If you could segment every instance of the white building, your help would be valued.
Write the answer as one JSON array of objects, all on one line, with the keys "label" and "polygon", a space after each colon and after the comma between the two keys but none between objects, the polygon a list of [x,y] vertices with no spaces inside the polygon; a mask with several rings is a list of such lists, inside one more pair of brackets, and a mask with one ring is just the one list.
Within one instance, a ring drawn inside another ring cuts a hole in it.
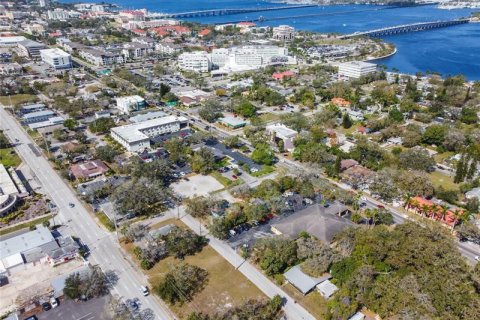
[{"label": "white building", "polygon": [[198,52],[183,53],[179,56],[178,61],[178,65],[180,69],[188,71],[201,72],[209,72],[211,69],[211,63],[210,56],[208,53],[200,51],[196,51]]},{"label": "white building", "polygon": [[50,49],[40,50],[40,54],[42,61],[43,61],[49,64],[56,69],[67,69],[72,67],[72,64],[71,55],[58,48],[53,48],[55,49]]},{"label": "white building", "polygon": [[143,110],[145,107],[145,99],[137,95],[133,96],[131,96],[121,97],[116,99],[117,104],[116,107],[118,109],[124,114],[130,114],[130,112]]},{"label": "white building", "polygon": [[24,41],[27,40],[24,36],[8,36],[10,37],[5,36],[4,37],[0,37],[0,47],[13,47],[18,46],[19,43]]},{"label": "white building", "polygon": [[287,25],[281,25],[273,28],[273,39],[283,41],[289,41],[293,39],[295,35],[295,30],[294,28]]},{"label": "white building", "polygon": [[[112,51],[106,52],[106,51],[89,48],[77,48],[80,57],[97,66],[112,65],[117,64],[121,64],[125,63],[124,55],[120,52],[116,52]],[[65,44],[65,47],[69,46],[71,47],[73,43]]]},{"label": "white building", "polygon": [[177,132],[188,124],[188,119],[184,117],[166,116],[167,117],[157,118],[141,122],[113,128],[111,130],[111,136],[130,152],[140,152],[150,147],[150,138],[152,138],[165,134]]},{"label": "white building", "polygon": [[376,64],[359,61],[353,61],[349,62],[346,62],[339,65],[339,69],[338,73],[339,77],[351,79],[351,78],[356,79],[369,74],[376,72],[377,68]]},{"label": "white building", "polygon": [[46,7],[47,3],[48,5],[48,0],[39,0],[39,6],[42,7]]},{"label": "white building", "polygon": [[294,141],[298,134],[298,132],[282,124],[275,124],[266,126],[266,133],[270,135],[273,144],[277,145],[279,139],[283,141],[284,149],[290,152],[294,150]]},{"label": "white building", "polygon": [[58,8],[54,10],[48,10],[47,13],[47,18],[50,20],[68,20],[70,17],[70,15],[68,11],[61,9]]},{"label": "white building", "polygon": [[160,42],[155,44],[155,51],[156,51],[162,54],[171,55],[178,53],[181,51],[181,47],[178,45],[171,43],[164,42]]}]

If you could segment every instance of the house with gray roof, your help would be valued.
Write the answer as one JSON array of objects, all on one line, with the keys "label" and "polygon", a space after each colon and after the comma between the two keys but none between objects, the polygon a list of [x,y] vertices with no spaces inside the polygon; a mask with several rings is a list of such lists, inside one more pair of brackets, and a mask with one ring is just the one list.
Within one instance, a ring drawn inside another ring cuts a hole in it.
[{"label": "house with gray roof", "polygon": [[292,238],[297,238],[300,232],[305,231],[316,238],[325,242],[326,243],[330,243],[338,232],[343,231],[344,229],[355,225],[349,220],[340,216],[344,213],[348,212],[348,208],[340,203],[336,202],[326,207],[320,204],[312,205],[289,216],[277,223],[272,225],[271,231],[278,235],[285,235]]},{"label": "house with gray roof", "polygon": [[319,284],[331,278],[331,275],[327,273],[323,276],[319,278],[312,277],[304,273],[301,269],[300,265],[296,265],[290,269],[286,272],[284,274],[285,279],[304,295],[305,295],[315,288]]}]

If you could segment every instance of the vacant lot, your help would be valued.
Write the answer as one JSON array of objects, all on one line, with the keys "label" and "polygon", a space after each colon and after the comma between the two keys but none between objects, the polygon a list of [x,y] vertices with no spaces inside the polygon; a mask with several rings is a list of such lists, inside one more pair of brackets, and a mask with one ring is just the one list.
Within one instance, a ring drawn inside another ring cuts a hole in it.
[{"label": "vacant lot", "polygon": [[[194,311],[212,314],[240,304],[249,299],[266,298],[261,291],[230,264],[225,260],[210,246],[206,246],[202,251],[194,256],[188,256],[182,261],[169,257],[159,262],[151,270],[143,271],[147,274],[153,292],[156,283],[160,281],[167,272],[176,265],[182,262],[197,266],[208,271],[208,277],[207,284],[203,290],[194,297],[193,301],[183,305],[178,304],[171,306],[172,311],[180,318],[186,318],[190,313]],[[182,222],[174,219],[169,219],[151,227],[157,228],[172,223],[182,227],[186,227]],[[133,244],[124,245],[130,253],[133,248]]]},{"label": "vacant lot", "polygon": [[16,167],[20,166],[21,160],[19,157],[15,152],[13,148],[7,148],[3,149],[0,149],[0,163],[7,167]]},{"label": "vacant lot", "polygon": [[214,178],[210,176],[195,175],[188,178],[188,181],[182,180],[172,185],[174,191],[184,197],[190,198],[200,196],[206,196],[210,193],[224,188],[224,186]]},{"label": "vacant lot", "polygon": [[321,296],[319,292],[315,290],[306,295],[301,294],[297,289],[290,284],[287,284],[282,287],[283,290],[293,298],[301,305],[311,313],[315,318],[320,319],[325,319],[325,315],[327,311],[327,307],[326,305],[327,301]]},{"label": "vacant lot", "polygon": [[33,95],[25,94],[16,94],[18,95],[6,96],[0,96],[0,104],[4,105],[5,106],[11,106],[9,105],[18,106],[27,103],[33,103],[38,101],[39,100],[37,96]]},{"label": "vacant lot", "polygon": [[458,185],[453,182],[453,178],[440,172],[436,171],[430,173],[431,180],[435,188],[439,188],[441,185],[444,189],[449,190],[458,190]]}]

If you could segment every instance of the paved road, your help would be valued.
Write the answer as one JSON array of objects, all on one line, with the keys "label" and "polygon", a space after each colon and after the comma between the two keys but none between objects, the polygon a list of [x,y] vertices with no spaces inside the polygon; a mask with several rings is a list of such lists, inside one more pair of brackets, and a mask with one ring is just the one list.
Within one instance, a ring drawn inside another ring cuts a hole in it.
[{"label": "paved road", "polygon": [[[99,265],[104,271],[114,271],[119,278],[112,291],[125,299],[139,297],[142,308],[151,308],[159,319],[175,319],[175,317],[165,304],[154,295],[144,297],[140,292],[139,286],[147,283],[145,276],[124,257],[116,241],[115,235],[108,233],[98,226],[93,218],[78,199],[74,193],[58,175],[43,156],[37,153],[29,146],[32,142],[28,136],[10,114],[0,107],[0,127],[12,141],[17,141],[16,150],[23,160],[37,176],[45,191],[60,210],[54,222],[65,224],[70,228],[71,234],[80,237],[82,241],[88,245],[91,250],[90,263]],[[69,208],[69,203],[75,203],[75,208]]]},{"label": "paved road", "polygon": [[295,303],[295,300],[292,298],[266,277],[266,276],[247,261],[246,261],[231,248],[227,243],[207,234],[208,231],[195,219],[191,216],[186,214],[183,207],[181,206],[180,211],[181,220],[196,233],[206,236],[209,240],[209,244],[225,259],[241,272],[246,277],[251,281],[263,292],[270,298],[276,295],[279,295],[284,298],[285,304],[283,308],[286,314],[288,319],[302,320],[315,319],[311,314],[300,305]]},{"label": "paved road", "polygon": [[[400,211],[366,195],[365,194],[367,206],[373,208],[379,205],[385,206],[392,214],[396,224],[402,223],[406,220],[412,220],[409,217]],[[480,246],[470,242],[457,242],[458,248],[461,254],[468,259],[471,263],[476,263],[475,257],[480,256]],[[297,168],[303,168],[303,166],[293,161],[286,159],[282,159],[282,163],[283,163],[290,167]],[[345,190],[352,191],[352,189],[348,185],[331,180],[328,180],[332,183]]]}]

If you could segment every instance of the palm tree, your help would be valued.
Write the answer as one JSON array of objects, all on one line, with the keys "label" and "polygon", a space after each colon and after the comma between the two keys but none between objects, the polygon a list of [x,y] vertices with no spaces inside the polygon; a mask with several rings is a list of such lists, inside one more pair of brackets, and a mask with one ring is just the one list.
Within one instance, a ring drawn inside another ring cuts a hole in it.
[{"label": "palm tree", "polygon": [[444,222],[445,220],[445,218],[448,212],[449,208],[447,205],[444,204],[440,206],[441,208],[441,221]]},{"label": "palm tree", "polygon": [[431,209],[430,205],[426,204],[422,204],[420,207],[420,211],[422,216],[423,214],[427,217],[428,217],[428,213],[429,213]]},{"label": "palm tree", "polygon": [[455,227],[458,223],[460,218],[461,218],[464,213],[463,211],[459,209],[456,209],[452,212],[454,219],[452,226],[452,233]]},{"label": "palm tree", "polygon": [[412,203],[415,200],[410,196],[412,195],[408,193],[403,196],[404,203],[404,207],[410,207]]}]

